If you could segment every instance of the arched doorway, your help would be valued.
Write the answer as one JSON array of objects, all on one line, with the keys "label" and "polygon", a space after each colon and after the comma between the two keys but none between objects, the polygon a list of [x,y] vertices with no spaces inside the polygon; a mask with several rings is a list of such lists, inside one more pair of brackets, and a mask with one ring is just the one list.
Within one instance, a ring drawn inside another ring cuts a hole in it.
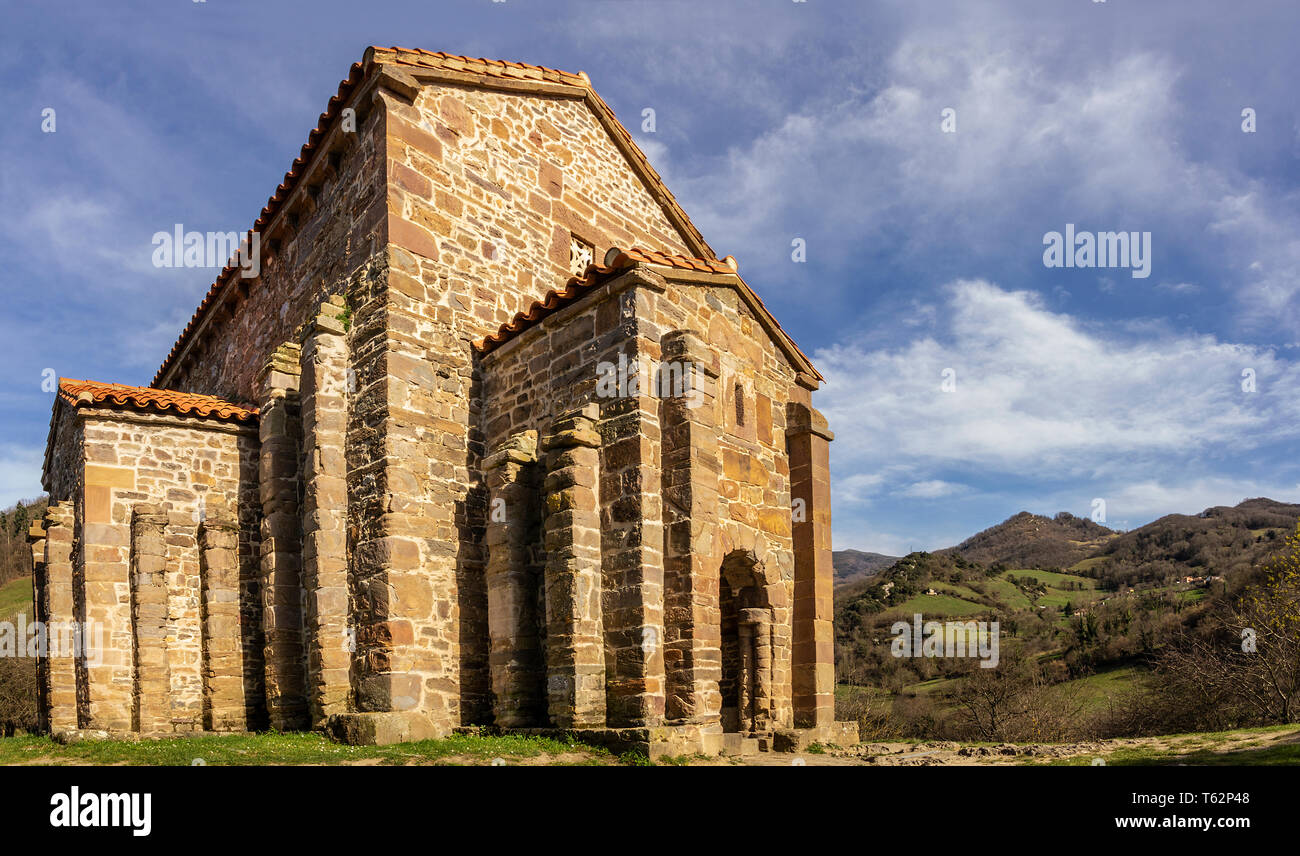
[{"label": "arched doorway", "polygon": [[772,720],[772,611],[766,591],[766,579],[763,564],[752,550],[737,550],[727,554],[722,563],[719,587],[721,670],[719,688],[722,698],[721,719],[724,731],[751,733],[768,731]]}]

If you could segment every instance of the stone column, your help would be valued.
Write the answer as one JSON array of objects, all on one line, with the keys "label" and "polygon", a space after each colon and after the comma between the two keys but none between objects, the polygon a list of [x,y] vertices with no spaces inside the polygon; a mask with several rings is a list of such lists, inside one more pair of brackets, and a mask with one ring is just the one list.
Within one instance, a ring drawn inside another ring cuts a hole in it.
[{"label": "stone column", "polygon": [[[607,682],[609,725],[616,727],[654,726],[662,722],[665,708],[663,511],[661,496],[659,400],[645,388],[636,394],[607,401],[601,406],[602,432],[607,440],[601,451],[601,469],[605,594],[605,636],[609,657]],[[635,366],[641,357],[634,353],[628,360]],[[621,295],[631,298],[636,290]]]},{"label": "stone column", "polygon": [[705,343],[691,331],[676,331],[662,337],[663,371],[687,380],[684,389],[674,384],[667,391],[661,388],[663,436],[662,465],[664,532],[664,655],[666,687],[665,717],[670,720],[698,723],[719,722],[722,700],[718,687],[721,679],[721,639],[719,619],[719,563],[716,552],[719,465],[715,405],[718,373]]},{"label": "stone column", "polygon": [[752,684],[750,720],[752,731],[765,731],[771,724],[772,690],[772,631],[771,611],[763,608],[750,608],[741,610],[742,641],[749,638],[745,651],[747,667],[746,684]]},{"label": "stone column", "polygon": [[830,727],[834,721],[833,578],[831,531],[831,504],[829,466],[829,443],[833,438],[823,415],[805,403],[793,401],[788,404],[786,437],[790,464],[795,570],[793,633],[793,697],[795,725],[802,728]]},{"label": "stone column", "polygon": [[300,347],[291,343],[280,346],[260,375],[260,439],[259,482],[262,511],[260,550],[261,554],[267,707],[271,726],[278,730],[295,730],[307,726],[302,625],[301,551],[302,544],[298,502],[300,429],[298,399]]},{"label": "stone column", "polygon": [[[44,613],[45,587],[45,549],[46,539],[44,525],[44,520],[32,522],[27,537],[31,552],[32,565],[33,607],[32,619],[42,626],[47,624],[48,620]],[[48,646],[45,651],[39,651],[36,665],[38,729],[43,732],[49,732],[48,714],[49,706]]]},{"label": "stone column", "polygon": [[132,620],[135,639],[135,679],[133,705],[133,730],[146,734],[171,732],[170,675],[167,651],[168,623],[167,551],[166,536],[168,514],[158,506],[140,503],[134,506],[131,527],[131,596]]},{"label": "stone column", "polygon": [[605,670],[602,616],[602,582],[600,516],[595,486],[599,465],[600,434],[595,430],[597,408],[590,405],[557,418],[542,445],[548,455],[545,488],[544,546],[547,556],[545,571],[547,631],[547,678],[548,712],[555,727],[600,727],[606,725]]},{"label": "stone column", "polygon": [[744,621],[743,616],[738,616],[738,637],[741,661],[740,672],[737,677],[738,687],[738,709],[739,727],[741,732],[753,731],[753,717],[754,633],[754,624]]},{"label": "stone column", "polygon": [[77,611],[83,623],[84,656],[77,661],[85,680],[80,701],[84,712],[82,727],[113,732],[129,732],[132,724],[135,642],[129,603],[130,579],[130,519],[113,518],[113,492],[134,489],[136,474],[134,468],[89,464],[84,465],[84,499],[79,508],[81,515],[79,560],[74,564],[74,589],[81,598]]},{"label": "stone column", "polygon": [[202,623],[203,721],[205,730],[220,731],[244,730],[245,725],[245,707],[241,642],[238,549],[238,524],[221,499],[208,499],[205,515],[199,529],[200,572],[202,595]]},{"label": "stone column", "polygon": [[74,602],[72,557],[73,539],[72,529],[73,513],[71,505],[65,502],[51,502],[46,513],[43,595],[41,613],[47,623],[47,651],[45,670],[48,683],[46,693],[49,703],[47,721],[49,730],[54,733],[78,729],[77,703],[76,652],[66,644],[73,639],[72,627],[76,621]]},{"label": "stone column", "polygon": [[343,322],[344,300],[340,295],[321,305],[316,317],[305,327],[302,335],[300,401],[304,459],[302,523],[302,583],[305,597],[306,683],[310,716],[314,727],[322,727],[329,716],[346,712],[350,687],[350,648],[348,634],[347,499],[345,441],[347,426],[347,372],[348,354]]},{"label": "stone column", "polygon": [[[502,727],[522,727],[543,725],[544,699],[545,665],[542,661],[537,611],[538,575],[533,556],[534,543],[538,536],[539,500],[536,483],[537,431],[529,431],[514,436],[484,460],[484,466],[490,494],[486,535],[488,554],[486,577],[490,647],[489,657],[495,724]],[[596,474],[592,472],[574,472],[575,486],[594,491]]]}]

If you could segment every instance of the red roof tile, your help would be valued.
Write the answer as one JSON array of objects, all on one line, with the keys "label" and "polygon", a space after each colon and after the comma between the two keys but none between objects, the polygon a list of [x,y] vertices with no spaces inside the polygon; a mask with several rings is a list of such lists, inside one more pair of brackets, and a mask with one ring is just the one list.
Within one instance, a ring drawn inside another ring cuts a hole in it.
[{"label": "red roof tile", "polygon": [[[500,326],[496,334],[486,337],[474,345],[482,353],[488,353],[542,319],[563,307],[572,303],[607,280],[611,275],[620,271],[619,267],[607,267],[597,264],[590,264],[582,275],[571,277],[560,290],[552,289],[539,301],[534,301],[526,312],[517,313],[511,321]],[[631,263],[624,263],[623,268],[628,267]]]},{"label": "red roof tile", "polygon": [[375,46],[370,49],[375,53],[376,62],[392,61],[401,64],[488,75],[504,79],[527,80],[541,80],[575,86],[589,86],[589,80],[582,73],[572,73],[536,65],[455,55],[440,52],[394,47],[384,48]]},{"label": "red roof tile", "polygon": [[707,273],[734,274],[738,271],[733,262],[694,258],[638,248],[630,248],[620,252],[611,262],[610,267],[615,268],[627,267],[632,263],[637,262]]},{"label": "red roof tile", "polygon": [[733,275],[738,289],[748,298],[770,327],[770,332],[796,363],[818,380],[824,380],[808,358],[777,322],[758,295],[739,277],[735,260],[729,255],[722,261],[687,257],[639,248],[615,249],[607,252],[605,265],[590,264],[581,276],[571,277],[560,290],[549,290],[541,301],[535,301],[526,312],[518,313],[509,323],[502,325],[497,332],[475,344],[480,353],[488,353],[561,308],[574,302],[618,273],[638,264],[645,264],[711,274]]},{"label": "red roof tile", "polygon": [[254,420],[258,415],[257,408],[248,408],[211,396],[84,380],[60,379],[58,396],[72,407],[91,406],[102,404],[205,418],[229,419],[242,422]]},{"label": "red roof tile", "polygon": [[489,352],[548,315],[573,302],[608,279],[611,275],[627,269],[639,263],[714,274],[736,274],[736,269],[724,261],[700,259],[637,248],[623,250],[614,249],[607,253],[606,264],[590,264],[581,275],[572,277],[558,290],[552,289],[539,301],[534,301],[526,312],[517,313],[509,323],[502,325],[496,333],[481,340],[476,346],[483,353]]}]

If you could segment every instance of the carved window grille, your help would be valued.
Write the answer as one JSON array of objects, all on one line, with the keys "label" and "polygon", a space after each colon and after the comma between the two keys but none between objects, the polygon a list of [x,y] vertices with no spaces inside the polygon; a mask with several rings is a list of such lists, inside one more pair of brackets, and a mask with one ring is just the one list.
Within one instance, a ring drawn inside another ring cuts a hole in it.
[{"label": "carved window grille", "polygon": [[594,246],[575,235],[571,235],[570,248],[570,273],[575,276],[581,276],[589,265],[594,261]]}]

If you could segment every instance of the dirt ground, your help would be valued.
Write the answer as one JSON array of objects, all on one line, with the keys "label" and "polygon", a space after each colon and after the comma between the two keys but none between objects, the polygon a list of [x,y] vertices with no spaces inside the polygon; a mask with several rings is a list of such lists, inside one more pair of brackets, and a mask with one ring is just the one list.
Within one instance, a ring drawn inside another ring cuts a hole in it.
[{"label": "dirt ground", "polygon": [[850,749],[832,749],[824,754],[768,753],[733,759],[750,766],[783,766],[796,765],[819,766],[1003,766],[1045,763],[1059,759],[1076,758],[1103,759],[1111,753],[1122,750],[1135,750],[1153,754],[1209,751],[1220,754],[1248,749],[1266,749],[1276,745],[1300,743],[1300,729],[1262,733],[1240,732],[1217,735],[1178,735],[1093,741],[1064,744],[1035,744],[965,745],[954,742],[910,743],[896,742],[869,742]]}]

